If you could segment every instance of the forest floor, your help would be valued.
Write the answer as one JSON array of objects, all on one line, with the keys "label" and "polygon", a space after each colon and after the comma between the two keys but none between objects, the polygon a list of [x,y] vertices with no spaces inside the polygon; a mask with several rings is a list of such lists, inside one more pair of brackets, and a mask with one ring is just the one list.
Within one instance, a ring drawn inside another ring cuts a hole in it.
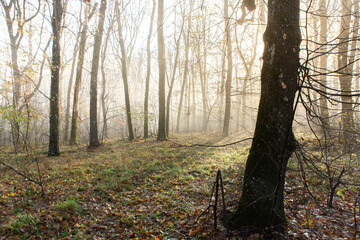
[{"label": "forest floor", "polygon": [[[88,150],[85,145],[61,147],[62,153],[60,157],[46,157],[46,147],[30,155],[23,154],[13,155],[6,149],[1,149],[0,159],[16,168],[28,177],[41,183],[42,187],[16,174],[8,168],[0,168],[0,239],[194,239],[226,239],[227,233],[221,220],[218,221],[218,228],[214,231],[213,218],[213,211],[205,211],[214,201],[211,195],[218,168],[222,171],[226,207],[228,211],[233,211],[241,193],[241,184],[250,141],[223,147],[188,146],[194,143],[199,143],[216,145],[233,142],[240,139],[230,138],[225,141],[209,136],[175,136],[172,141],[158,142],[153,140],[121,141],[109,141],[96,150]],[[285,194],[286,215],[288,220],[287,239],[359,239],[359,207],[356,203],[359,191],[359,187],[339,185],[335,192],[332,209],[325,206],[328,194],[326,182],[309,173],[305,187],[296,161],[292,160],[288,173]],[[232,239],[237,239],[239,232],[230,232]],[[246,239],[261,239],[261,235],[252,235]],[[223,215],[222,206],[219,202],[218,213]]]}]

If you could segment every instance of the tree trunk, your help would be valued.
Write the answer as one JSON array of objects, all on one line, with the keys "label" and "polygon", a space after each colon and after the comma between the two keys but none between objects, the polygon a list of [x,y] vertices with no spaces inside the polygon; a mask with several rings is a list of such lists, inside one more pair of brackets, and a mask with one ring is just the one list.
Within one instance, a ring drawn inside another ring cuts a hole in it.
[{"label": "tree trunk", "polygon": [[[197,38],[196,47],[196,56],[197,64],[199,71],[200,83],[201,87],[202,105],[202,132],[205,133],[207,132],[207,118],[208,114],[207,99],[207,93],[208,87],[205,69],[206,63],[206,52],[205,43],[206,39],[205,30],[205,20],[204,23],[204,28],[202,32],[202,35],[200,35],[199,24],[198,22],[196,26],[196,31],[199,33]],[[200,48],[202,47],[202,41],[203,39],[203,43],[204,49]],[[201,54],[203,51],[203,59]],[[202,58],[203,60],[205,62],[202,62]],[[189,93],[190,95],[190,91],[189,89]]]},{"label": "tree trunk", "polygon": [[159,78],[159,114],[158,131],[157,140],[162,141],[166,140],[166,125],[165,102],[165,79],[166,61],[164,35],[163,30],[164,32],[164,0],[159,0],[158,9],[158,50]]},{"label": "tree trunk", "polygon": [[153,27],[154,18],[156,6],[156,2],[157,1],[153,0],[153,6],[150,23],[149,32],[147,42],[147,64],[146,83],[145,90],[144,109],[144,139],[148,138],[149,119],[148,106],[149,96],[150,86],[151,66],[151,53],[150,49],[151,39]]},{"label": "tree trunk", "polygon": [[[71,68],[69,83],[67,92],[66,107],[65,118],[65,122],[64,137],[63,139],[65,142],[69,140],[68,138],[69,133],[70,121],[70,112],[71,96],[71,92],[73,84],[73,77],[75,70],[76,63],[78,50],[79,50],[79,41],[80,37],[77,37],[76,42],[74,47],[73,58]],[[80,26],[79,33],[80,35],[81,28]]]},{"label": "tree trunk", "polygon": [[181,116],[183,102],[185,89],[187,81],[188,69],[188,50],[186,49],[185,63],[184,70],[183,80],[181,84],[180,97],[177,116],[176,132],[180,132],[180,128]]},{"label": "tree trunk", "polygon": [[282,1],[278,0],[269,0],[268,5],[268,23],[264,37],[265,47],[263,57],[263,64],[261,76],[261,95],[255,131],[253,141],[247,161],[244,177],[242,195],[236,211],[230,216],[230,226],[234,229],[249,227],[255,231],[261,232],[267,227],[281,230],[281,225],[286,223],[284,208],[284,187],[286,167],[289,158],[295,148],[295,138],[292,132],[292,126],[294,111],[293,105],[296,92],[298,88],[299,47],[301,40],[299,25],[299,0]]},{"label": "tree trunk", "polygon": [[[8,30],[9,39],[10,39],[11,60],[12,76],[13,74],[12,84],[13,86],[12,91],[13,99],[12,97],[13,107],[17,114],[19,114],[18,110],[19,110],[20,93],[21,89],[21,81],[20,76],[21,76],[18,64],[18,49],[22,39],[23,33],[22,28],[24,27],[19,23],[23,20],[18,18],[21,14],[13,18],[10,16],[11,8],[16,4],[13,0],[6,6],[5,1],[1,1],[4,10],[6,22]],[[11,123],[11,132],[14,148],[16,152],[19,148],[20,142],[20,126],[18,121],[15,116]],[[13,23],[18,22],[18,29],[13,30]]]},{"label": "tree trunk", "polygon": [[176,132],[179,132],[180,130],[181,115],[182,109],[183,100],[184,96],[184,92],[187,81],[188,75],[189,52],[189,47],[190,47],[189,43],[190,39],[191,21],[192,5],[191,3],[191,8],[190,12],[188,16],[188,27],[186,37],[184,35],[185,43],[185,58],[184,71],[182,85],[181,83],[180,97],[178,109],[177,118],[176,128]]},{"label": "tree trunk", "polygon": [[[325,93],[326,95],[327,90],[325,86],[327,86],[327,77],[326,73],[328,57],[327,50],[327,24],[328,18],[326,17],[327,15],[326,0],[322,0],[320,1],[319,10],[319,14],[321,15],[320,20],[320,45],[322,46],[320,49],[321,54],[322,54],[320,58],[320,74],[321,72],[320,79],[321,85],[319,86],[321,91]],[[326,96],[320,95],[320,115],[321,119],[320,120],[325,131],[328,129],[329,125],[329,115],[327,101]]]},{"label": "tree trunk", "polygon": [[169,129],[170,111],[170,103],[173,87],[175,79],[176,70],[177,68],[179,55],[180,43],[181,37],[183,33],[184,22],[184,18],[182,24],[181,28],[178,39],[177,39],[175,44],[176,46],[176,50],[173,70],[172,72],[170,84],[168,93],[166,101],[166,132],[167,138],[169,135]]},{"label": "tree trunk", "polygon": [[226,53],[225,49],[223,49],[221,59],[221,72],[220,87],[219,91],[220,97],[219,102],[220,100],[219,107],[219,129],[223,128],[223,112],[224,94],[224,90],[226,75],[225,67],[226,63]]},{"label": "tree trunk", "polygon": [[[247,91],[247,87],[249,83],[249,80],[252,76],[252,70],[254,65],[255,59],[257,55],[258,37],[259,34],[262,29],[260,24],[258,24],[257,27],[256,33],[254,37],[255,42],[254,42],[253,46],[252,56],[250,60],[245,59],[245,57],[241,49],[237,36],[237,28],[235,27],[236,44],[236,48],[239,54],[246,72],[244,79],[243,86],[241,92],[242,98],[241,102],[242,106],[242,111],[241,109],[242,115],[242,127],[246,130],[248,125],[247,122],[247,102],[248,98]],[[264,9],[263,5],[262,3],[259,7],[260,13],[260,17],[263,15]]]},{"label": "tree trunk", "polygon": [[81,33],[80,42],[80,46],[78,59],[76,75],[75,80],[75,84],[73,100],[72,118],[71,121],[71,131],[69,143],[70,145],[77,144],[77,136],[78,118],[78,114],[79,96],[81,84],[83,67],[84,61],[85,52],[87,36],[88,26],[88,21],[90,20],[89,11],[89,6],[86,2],[85,11],[85,18],[82,31]]},{"label": "tree trunk", "polygon": [[118,1],[116,1],[116,14],[117,18],[118,28],[119,41],[121,49],[121,56],[122,54],[121,61],[122,77],[124,85],[125,99],[126,111],[128,130],[128,135],[129,133],[128,139],[131,140],[129,141],[134,140],[134,136],[132,122],[131,110],[130,101],[129,91],[127,73],[128,69],[127,68],[127,56],[124,41],[122,34],[122,26],[120,17],[120,13],[118,3]]},{"label": "tree trunk", "polygon": [[103,122],[102,139],[103,137],[107,138],[108,136],[107,117],[106,96],[106,81],[105,62],[108,44],[110,36],[113,26],[115,22],[115,18],[113,18],[108,29],[106,36],[106,38],[101,56],[101,66],[102,80],[102,84],[101,97],[100,95],[101,100],[102,112]]},{"label": "tree trunk", "polygon": [[191,84],[192,94],[192,100],[193,98],[192,105],[192,110],[190,114],[192,115],[192,132],[195,132],[197,128],[196,123],[196,90],[195,83],[195,79],[194,77],[190,79],[192,80],[188,83]]},{"label": "tree trunk", "polygon": [[99,18],[98,28],[97,28],[95,37],[93,55],[91,75],[90,86],[90,140],[89,147],[93,148],[99,146],[98,134],[97,121],[97,91],[98,75],[98,71],[100,55],[100,50],[102,41],[102,37],[104,28],[104,24],[106,7],[106,0],[102,0],[100,9]]},{"label": "tree trunk", "polygon": [[224,7],[225,29],[226,38],[227,60],[227,71],[225,87],[225,110],[224,121],[222,137],[228,137],[229,135],[230,122],[231,108],[231,93],[232,71],[232,53],[230,27],[230,23],[228,13],[228,0],[224,0]]},{"label": "tree trunk", "polygon": [[49,139],[49,143],[48,156],[60,156],[59,143],[59,77],[61,61],[60,52],[60,29],[62,14],[62,7],[61,0],[55,0],[53,3],[52,28],[53,32],[53,44],[52,53],[51,76],[50,103],[50,122]]},{"label": "tree trunk", "polygon": [[354,122],[352,104],[351,89],[351,65],[348,60],[349,59],[348,55],[349,41],[351,14],[351,0],[342,0],[342,13],[340,30],[339,41],[338,65],[339,73],[339,77],[342,97],[341,95],[341,116],[344,144],[347,149],[348,143],[352,142],[351,137],[354,130]]}]

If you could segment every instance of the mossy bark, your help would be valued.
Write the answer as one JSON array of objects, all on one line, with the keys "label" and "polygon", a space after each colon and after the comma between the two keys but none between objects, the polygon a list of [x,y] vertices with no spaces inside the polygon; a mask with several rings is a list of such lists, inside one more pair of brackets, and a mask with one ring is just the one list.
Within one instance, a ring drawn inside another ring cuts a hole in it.
[{"label": "mossy bark", "polygon": [[283,197],[286,167],[289,158],[295,147],[295,138],[292,132],[292,125],[294,110],[294,103],[295,95],[298,89],[299,47],[301,40],[299,25],[299,0],[284,1],[280,0],[269,0],[268,5],[268,23],[264,37],[265,47],[263,57],[263,66],[261,76],[261,95],[254,137],[246,165],[242,195],[236,211],[231,215],[229,223],[231,228],[235,229],[248,228],[252,231],[262,232],[267,227],[279,227],[286,222],[284,210],[284,195]]}]

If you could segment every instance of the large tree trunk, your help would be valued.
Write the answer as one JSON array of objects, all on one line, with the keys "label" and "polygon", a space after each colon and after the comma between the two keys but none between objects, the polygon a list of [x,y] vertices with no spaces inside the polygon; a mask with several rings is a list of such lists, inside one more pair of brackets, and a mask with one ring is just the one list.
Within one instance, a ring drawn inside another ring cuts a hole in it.
[{"label": "large tree trunk", "polygon": [[99,146],[98,134],[97,121],[97,91],[98,75],[98,71],[100,56],[100,50],[102,41],[102,37],[104,28],[104,24],[106,7],[106,0],[102,0],[100,9],[99,18],[98,28],[97,28],[95,37],[93,55],[91,75],[90,86],[90,140],[89,147],[93,148]]},{"label": "large tree trunk", "polygon": [[152,32],[156,6],[156,2],[157,1],[153,0],[153,6],[150,23],[149,32],[147,42],[147,70],[146,77],[145,90],[144,109],[144,139],[148,138],[149,118],[148,106],[149,96],[150,86],[151,66],[151,53],[150,48]]},{"label": "large tree trunk", "polygon": [[165,79],[166,61],[165,50],[164,35],[163,30],[164,32],[164,0],[159,0],[158,9],[158,50],[159,78],[159,114],[158,131],[157,140],[162,141],[166,140],[166,124],[165,103]]},{"label": "large tree trunk", "polygon": [[120,12],[118,4],[118,0],[116,3],[116,14],[117,18],[118,28],[119,41],[121,49],[121,55],[122,79],[123,79],[125,96],[126,114],[127,118],[128,132],[129,136],[128,137],[129,140],[134,140],[134,136],[132,122],[131,110],[130,101],[129,91],[127,73],[128,69],[127,68],[127,56],[124,41],[122,34],[122,26],[120,16]]},{"label": "large tree trunk", "polygon": [[56,156],[60,155],[59,144],[59,77],[61,61],[60,52],[60,29],[62,14],[62,7],[61,0],[55,0],[53,3],[53,13],[52,20],[53,40],[52,57],[51,72],[51,78],[50,101],[50,120],[49,143],[48,156]]},{"label": "large tree trunk", "polygon": [[229,135],[230,122],[231,108],[231,96],[232,68],[232,53],[230,28],[230,24],[228,12],[228,0],[224,0],[224,7],[225,29],[226,38],[227,60],[227,71],[225,87],[225,110],[224,121],[222,137],[228,137]]},{"label": "large tree trunk", "polygon": [[273,227],[278,228],[286,222],[284,210],[284,188],[286,165],[295,147],[295,140],[292,130],[292,126],[294,111],[294,99],[298,87],[299,47],[301,40],[299,25],[299,0],[284,1],[280,0],[269,0],[268,5],[268,23],[264,37],[265,47],[263,57],[263,64],[261,76],[261,95],[255,131],[253,141],[247,161],[246,166],[241,199],[236,210],[230,218],[230,226],[234,229],[239,229],[243,227],[250,227],[256,231],[262,231],[267,227]]}]

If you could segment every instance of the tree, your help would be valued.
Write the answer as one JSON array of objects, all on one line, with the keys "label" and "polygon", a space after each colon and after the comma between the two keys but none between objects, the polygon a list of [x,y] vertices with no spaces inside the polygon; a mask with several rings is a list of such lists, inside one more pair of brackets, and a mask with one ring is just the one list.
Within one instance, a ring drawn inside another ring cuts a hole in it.
[{"label": "tree", "polygon": [[[11,0],[7,5],[5,0],[1,0],[0,2],[4,10],[7,28],[10,41],[11,59],[11,65],[13,78],[12,81],[13,87],[12,92],[13,96],[12,101],[13,108],[15,109],[16,114],[21,114],[21,105],[20,101],[22,84],[21,82],[22,72],[19,66],[18,57],[18,51],[22,40],[24,36],[24,28],[26,23],[31,21],[37,15],[40,10],[40,1],[38,1],[38,6],[36,10],[33,14],[28,17],[26,14],[26,6],[27,0],[22,2],[18,0]],[[19,146],[20,142],[20,126],[18,121],[14,119],[11,124],[11,130],[13,141],[14,148],[17,150]]]},{"label": "tree", "polygon": [[48,156],[56,156],[60,155],[59,144],[59,87],[61,58],[60,53],[60,31],[62,15],[62,5],[61,0],[54,0],[53,3],[52,27],[53,33],[53,46],[52,51],[51,74],[51,78],[50,101],[50,120],[49,143]]},{"label": "tree", "polygon": [[77,143],[77,136],[78,118],[78,114],[79,96],[81,84],[83,67],[85,54],[85,50],[87,38],[88,27],[88,23],[91,19],[93,15],[96,8],[97,3],[95,5],[90,13],[89,3],[84,3],[86,4],[85,9],[85,19],[84,21],[80,39],[80,46],[76,73],[74,93],[73,100],[73,104],[71,124],[71,131],[69,143],[72,145]]},{"label": "tree", "polygon": [[189,69],[188,70],[189,60],[190,41],[191,21],[192,11],[193,5],[193,1],[191,1],[190,4],[190,11],[187,16],[188,20],[187,25],[187,32],[184,36],[185,46],[185,59],[184,68],[183,79],[181,85],[180,96],[178,109],[177,118],[176,128],[176,132],[179,132],[180,128],[181,114],[183,101],[185,88],[187,81]]},{"label": "tree", "polygon": [[81,24],[80,24],[78,36],[76,39],[76,41],[73,52],[73,57],[71,67],[70,77],[68,86],[66,102],[65,119],[64,137],[63,139],[64,141],[68,141],[69,129],[70,121],[70,112],[71,98],[71,94],[73,83],[73,78],[75,70],[75,68],[77,60],[77,56],[79,48],[79,44],[81,31]]},{"label": "tree", "polygon": [[288,160],[295,148],[296,144],[292,129],[294,110],[294,101],[295,95],[299,88],[298,82],[299,48],[301,37],[299,26],[299,0],[282,1],[278,0],[269,0],[268,5],[268,22],[264,37],[265,47],[263,57],[263,65],[261,75],[261,94],[255,131],[252,144],[246,164],[242,194],[236,210],[230,217],[230,226],[235,229],[250,227],[255,231],[262,232],[266,227],[282,230],[281,225],[286,223],[284,208],[284,187],[286,168]]},{"label": "tree", "polygon": [[[322,92],[326,95],[327,90],[325,86],[327,86],[327,78],[326,73],[328,57],[327,50],[327,30],[328,32],[327,22],[328,20],[326,16],[327,15],[326,0],[320,0],[319,7],[319,12],[321,16],[320,19],[320,43],[321,47],[320,66],[320,81],[321,85],[319,87]],[[329,127],[329,113],[327,104],[327,100],[325,96],[321,94],[320,97],[320,119],[325,130]]]},{"label": "tree", "polygon": [[158,131],[157,140],[162,141],[166,140],[166,124],[165,103],[165,78],[166,64],[165,53],[164,32],[163,34],[164,28],[164,0],[159,0],[158,9],[158,56],[159,78],[159,110]]},{"label": "tree", "polygon": [[227,70],[226,74],[225,91],[225,110],[224,121],[222,137],[228,137],[229,135],[230,120],[231,100],[231,93],[232,71],[232,53],[230,27],[230,23],[228,11],[228,0],[224,0],[224,15],[225,21],[226,47],[227,53],[226,51],[227,59]]},{"label": "tree", "polygon": [[106,0],[101,0],[101,3],[99,17],[99,21],[95,37],[93,55],[91,75],[90,86],[90,140],[89,147],[98,147],[99,145],[98,135],[97,120],[97,84],[98,72],[100,56],[100,51],[104,26],[106,6]]},{"label": "tree", "polygon": [[[262,25],[264,21],[263,16],[265,11],[264,7],[265,3],[259,3],[259,18],[260,24],[257,25],[255,35],[253,41],[253,49],[251,49],[251,53],[249,58],[245,58],[245,54],[244,48],[241,47],[241,38],[239,42],[239,39],[237,30],[237,26],[242,25],[245,21],[246,12],[242,11],[241,10],[242,14],[234,29],[235,35],[236,44],[236,48],[242,63],[245,73],[244,80],[242,86],[241,92],[242,98],[239,98],[239,102],[241,101],[242,108],[241,111],[242,112],[241,116],[236,116],[242,118],[242,127],[246,129],[248,124],[246,117],[248,111],[247,107],[248,97],[248,88],[250,80],[252,77],[255,60],[257,56],[258,43],[260,31],[263,32]],[[237,124],[239,125],[239,120]]]},{"label": "tree", "polygon": [[146,77],[145,90],[144,109],[144,139],[148,138],[148,130],[149,120],[148,105],[150,86],[151,64],[151,53],[150,48],[153,25],[156,6],[156,2],[157,1],[153,0],[153,5],[151,17],[150,22],[149,32],[147,42],[147,68]]},{"label": "tree", "polygon": [[134,136],[132,122],[130,100],[128,82],[128,78],[127,59],[127,55],[126,51],[123,37],[122,32],[122,26],[120,13],[118,1],[116,1],[116,4],[115,9],[117,18],[118,28],[119,41],[121,49],[121,63],[122,77],[124,85],[125,99],[126,110],[127,122],[128,128],[129,140],[134,140]]},{"label": "tree", "polygon": [[343,136],[345,144],[345,148],[347,148],[348,143],[352,142],[351,137],[351,133],[355,130],[352,103],[351,89],[352,89],[351,83],[351,79],[352,69],[353,64],[349,61],[351,57],[349,57],[349,50],[351,11],[351,0],[343,0],[341,4],[342,8],[341,12],[342,12],[340,29],[338,50],[338,66],[339,76],[341,91],[341,115],[342,129],[344,132]]},{"label": "tree", "polygon": [[100,96],[102,109],[103,127],[103,136],[101,137],[106,137],[106,139],[108,135],[107,118],[107,114],[106,97],[107,99],[106,92],[106,80],[105,63],[107,52],[108,45],[113,26],[115,22],[115,18],[114,18],[110,21],[110,25],[107,32],[104,45],[102,50],[101,57],[101,67],[102,81],[101,86],[102,84],[101,92]]},{"label": "tree", "polygon": [[[181,14],[183,15],[183,18],[180,32],[178,37],[177,40],[175,38],[175,46],[176,50],[174,61],[174,65],[172,70],[171,79],[169,85],[169,89],[168,94],[166,100],[166,132],[167,138],[169,135],[169,131],[170,113],[170,109],[171,97],[174,84],[175,78],[178,62],[180,46],[180,42],[183,32],[184,25],[185,21],[185,14]],[[175,21],[176,23],[176,18]]]}]

